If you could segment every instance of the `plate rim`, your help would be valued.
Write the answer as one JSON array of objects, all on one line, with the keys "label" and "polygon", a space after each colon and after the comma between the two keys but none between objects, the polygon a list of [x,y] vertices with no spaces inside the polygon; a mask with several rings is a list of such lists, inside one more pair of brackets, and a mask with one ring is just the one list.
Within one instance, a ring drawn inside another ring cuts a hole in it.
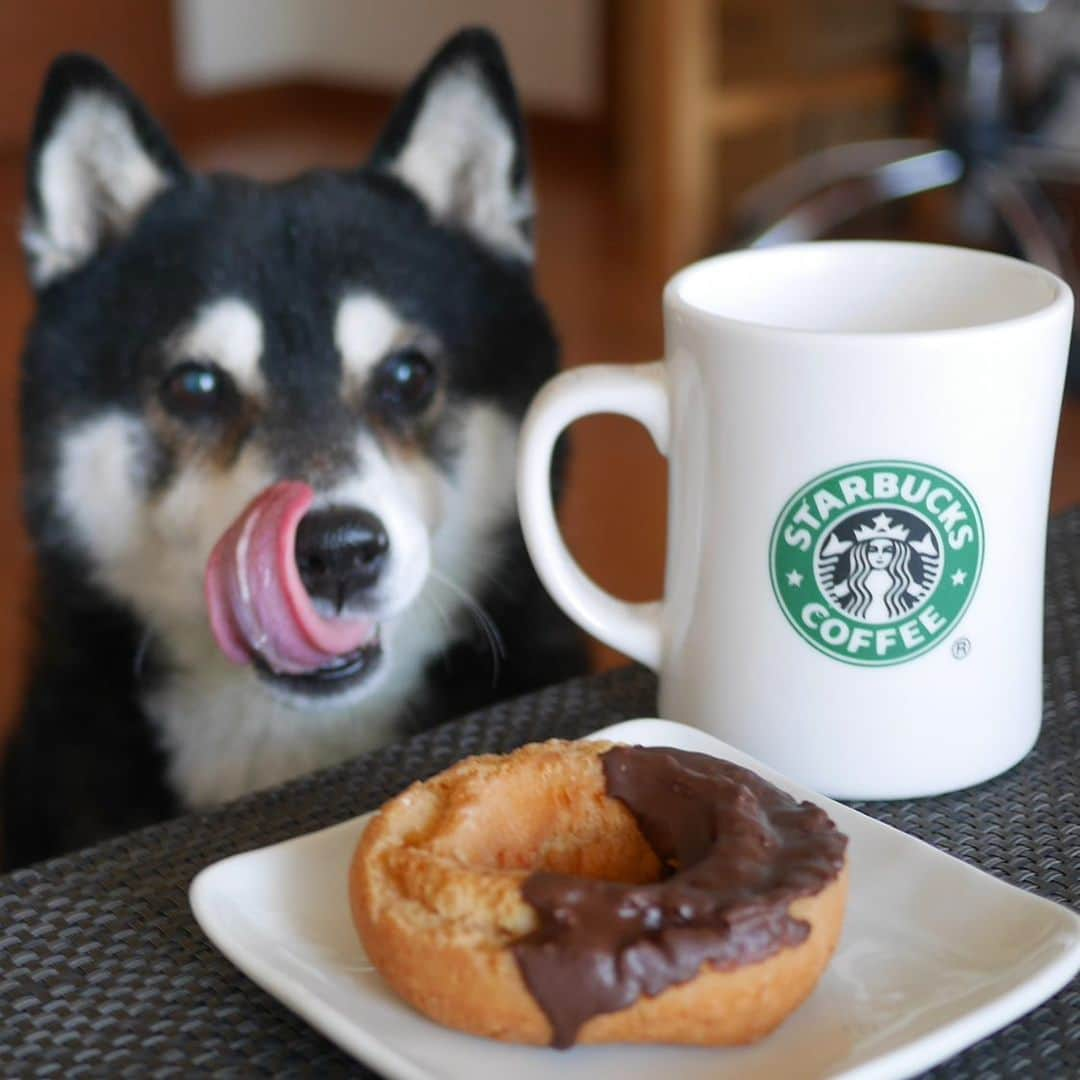
[{"label": "plate rim", "polygon": [[216,901],[211,891],[215,887],[213,871],[227,872],[229,864],[267,853],[274,849],[356,824],[375,813],[370,812],[293,838],[235,854],[210,864],[194,877],[188,889],[189,904],[201,930],[224,957],[262,990],[294,1012],[306,1023],[349,1055],[376,1069],[384,1070],[396,1080],[435,1080],[431,1073],[421,1069],[378,1037],[368,1037],[363,1057],[359,1058],[349,1041],[349,1030],[355,1030],[357,1024],[340,1021],[335,1011],[325,1009],[318,997],[295,982],[284,993],[276,983],[281,977],[276,966],[256,952],[238,952],[229,938],[219,933],[212,910]]},{"label": "plate rim", "polygon": [[[608,725],[580,737],[584,740],[626,741],[626,732],[648,725],[693,734],[715,744],[718,753],[732,752],[772,782],[778,782],[793,794],[817,803],[835,817],[863,819],[874,831],[887,830],[926,850],[922,853],[954,865],[964,874],[974,874],[1034,908],[1040,906],[1057,920],[1062,946],[1057,957],[986,1001],[928,1032],[852,1066],[824,1074],[834,1080],[899,1080],[942,1062],[1005,1027],[1057,994],[1080,969],[1080,916],[1066,906],[1001,879],[913,835],[843,803],[815,792],[701,729],[656,717],[636,717]],[[329,832],[360,826],[378,810],[372,810],[319,829],[218,859],[196,873],[188,888],[189,905],[201,930],[220,953],[246,977],[351,1056],[400,1080],[435,1080],[437,1075],[402,1055],[369,1028],[342,1017],[303,985],[289,983],[278,967],[257,952],[240,950],[217,923],[215,911],[217,879],[229,871],[231,864],[264,856],[279,848],[313,840]],[[363,1054],[356,1051],[355,1033],[363,1034]]]}]

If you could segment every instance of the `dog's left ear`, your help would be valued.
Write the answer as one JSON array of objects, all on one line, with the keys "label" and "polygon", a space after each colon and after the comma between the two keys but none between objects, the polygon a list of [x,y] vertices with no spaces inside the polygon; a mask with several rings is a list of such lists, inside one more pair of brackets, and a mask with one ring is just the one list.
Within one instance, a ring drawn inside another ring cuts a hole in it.
[{"label": "dog's left ear", "polygon": [[521,114],[514,87],[500,43],[490,31],[476,28],[459,32],[442,47],[405,93],[378,141],[368,164],[401,179],[421,200],[436,220],[459,225],[496,252],[530,262],[533,257],[532,223],[534,207]]},{"label": "dog's left ear", "polygon": [[65,54],[56,59],[47,74],[35,120],[27,169],[27,211],[22,236],[33,284],[40,288],[86,263],[112,241],[126,233],[157,193],[187,174],[183,164],[160,127],[134,95],[102,62],[86,54]]}]

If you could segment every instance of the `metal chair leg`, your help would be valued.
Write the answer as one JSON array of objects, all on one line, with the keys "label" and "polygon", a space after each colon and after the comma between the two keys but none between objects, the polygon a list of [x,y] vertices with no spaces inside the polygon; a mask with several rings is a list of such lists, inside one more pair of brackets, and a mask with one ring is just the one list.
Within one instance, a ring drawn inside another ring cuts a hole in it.
[{"label": "metal chair leg", "polygon": [[[875,167],[838,176],[839,168],[832,170],[834,178],[826,187],[818,189],[782,214],[771,218],[772,223],[749,236],[743,243],[749,247],[763,247],[815,239],[865,211],[882,204],[953,184],[962,177],[964,170],[963,158],[952,150],[941,147],[898,160],[879,161]],[[895,144],[915,140],[894,140]]]},{"label": "metal chair leg", "polygon": [[928,139],[894,138],[854,143],[826,149],[803,157],[752,185],[739,199],[734,212],[736,219],[749,230],[759,231],[788,213],[790,209],[835,183],[862,176],[892,162],[921,155],[939,149],[940,143]]},{"label": "metal chair leg", "polygon": [[1054,211],[1034,182],[1022,178],[1005,166],[984,163],[970,174],[970,184],[979,190],[993,207],[1016,244],[1019,252],[1023,258],[1060,276],[1067,276],[1070,260],[1066,249],[1054,227]]},{"label": "metal chair leg", "polygon": [[[1024,258],[1057,274],[1065,280],[1075,292],[1080,288],[1080,275],[1068,236],[1058,214],[1032,175],[1002,166],[984,167],[971,179],[981,185]],[[1080,312],[1074,310],[1074,332],[1066,384],[1073,393],[1080,391]]]},{"label": "metal chair leg", "polygon": [[1080,184],[1080,150],[1058,146],[1040,145],[1029,139],[1022,139],[1011,143],[1005,153],[1005,164],[1016,164],[1038,180],[1070,184]]}]

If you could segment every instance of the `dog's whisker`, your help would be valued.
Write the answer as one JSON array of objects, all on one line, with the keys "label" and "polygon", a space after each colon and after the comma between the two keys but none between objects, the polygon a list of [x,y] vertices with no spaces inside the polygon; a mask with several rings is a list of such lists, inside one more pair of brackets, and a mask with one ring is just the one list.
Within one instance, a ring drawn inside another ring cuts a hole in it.
[{"label": "dog's whisker", "polygon": [[432,608],[439,617],[449,636],[452,635],[452,622],[446,609],[429,589],[422,594],[423,599],[430,602]]},{"label": "dog's whisker", "polygon": [[506,649],[500,632],[494,620],[487,611],[476,599],[471,593],[443,572],[433,568],[431,572],[433,577],[449,588],[459,596],[481,624],[489,632],[492,642],[497,646],[499,654],[502,658],[506,657]]},{"label": "dog's whisker", "polygon": [[[425,589],[420,598],[429,603],[440,619],[447,632],[447,638],[442,650],[444,654],[450,651],[454,644],[454,622],[447,609],[437,598],[433,591]],[[489,637],[485,629],[485,641],[491,649]],[[466,608],[470,615],[474,614]]]},{"label": "dog's whisker", "polygon": [[513,596],[513,585],[503,568],[496,570],[489,569],[489,565],[471,558],[468,565],[468,572],[473,576],[483,581],[504,596]]},{"label": "dog's whisker", "polygon": [[504,596],[509,597],[513,595],[513,587],[505,573],[492,571],[476,565],[473,569],[475,576],[481,579]]},{"label": "dog's whisker", "polygon": [[151,642],[154,635],[152,628],[147,627],[141,636],[136,649],[133,659],[133,675],[136,680],[141,680],[144,670],[146,656]]},{"label": "dog's whisker", "polygon": [[480,627],[491,650],[493,671],[492,678],[492,686],[497,683],[501,662],[507,655],[504,641],[494,620],[477,600],[465,589],[442,572],[432,567],[431,574],[433,579],[444,585],[452,591],[461,599]]}]

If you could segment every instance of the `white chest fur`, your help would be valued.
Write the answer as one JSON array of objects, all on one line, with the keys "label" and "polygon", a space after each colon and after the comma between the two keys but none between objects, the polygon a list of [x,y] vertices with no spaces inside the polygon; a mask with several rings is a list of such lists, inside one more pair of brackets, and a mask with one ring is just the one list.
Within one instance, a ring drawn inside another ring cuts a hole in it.
[{"label": "white chest fur", "polygon": [[386,743],[391,738],[392,726],[404,702],[391,700],[389,695],[376,695],[359,705],[324,710],[302,709],[275,699],[264,690],[251,670],[226,669],[222,661],[195,673],[172,676],[165,687],[146,697],[144,705],[158,729],[168,755],[169,783],[187,808],[205,808],[287,780]]},{"label": "white chest fur", "polygon": [[182,636],[174,631],[168,640],[174,668],[159,687],[144,697],[143,705],[156,727],[168,758],[168,781],[186,808],[206,808],[338,762],[390,742],[407,702],[421,691],[423,666],[440,645],[437,626],[420,611],[408,623],[409,649],[398,648],[392,628],[388,634],[381,668],[355,692],[322,707],[310,698],[294,705],[270,692],[250,667],[236,667],[225,660],[204,631]]},{"label": "white chest fur", "polygon": [[224,659],[203,626],[196,624],[159,635],[172,659],[170,673],[158,688],[144,697],[143,706],[156,727],[168,757],[168,781],[186,808],[205,808],[284,781],[386,744],[394,738],[407,704],[424,692],[424,668],[454,637],[454,626],[466,613],[456,605],[459,598],[437,579],[428,580],[416,603],[400,618],[382,628],[384,652],[379,669],[353,692],[322,706],[310,697],[294,705],[270,692],[250,667],[236,667]]}]

